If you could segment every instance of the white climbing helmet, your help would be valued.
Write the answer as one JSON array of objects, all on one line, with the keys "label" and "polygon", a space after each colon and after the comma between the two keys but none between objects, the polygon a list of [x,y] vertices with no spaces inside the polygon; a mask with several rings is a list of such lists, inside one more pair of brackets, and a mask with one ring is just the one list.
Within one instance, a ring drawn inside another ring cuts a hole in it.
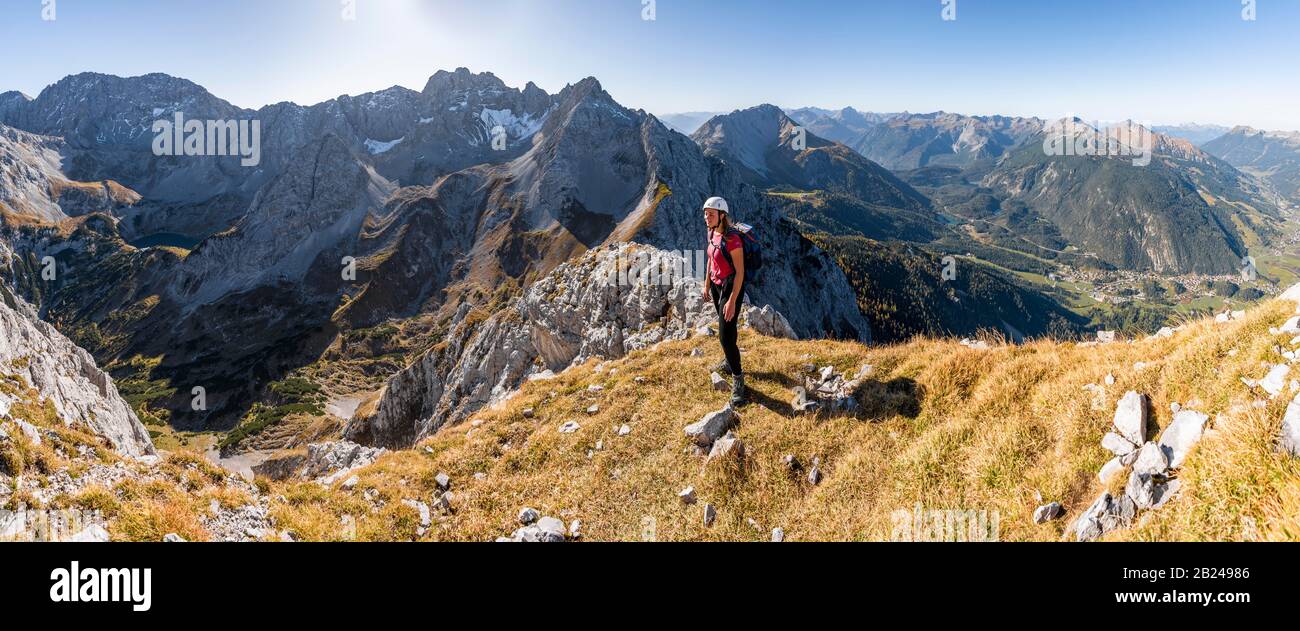
[{"label": "white climbing helmet", "polygon": [[706,210],[709,209],[714,209],[724,213],[729,213],[729,208],[726,200],[720,197],[710,197],[705,203],[703,208]]}]

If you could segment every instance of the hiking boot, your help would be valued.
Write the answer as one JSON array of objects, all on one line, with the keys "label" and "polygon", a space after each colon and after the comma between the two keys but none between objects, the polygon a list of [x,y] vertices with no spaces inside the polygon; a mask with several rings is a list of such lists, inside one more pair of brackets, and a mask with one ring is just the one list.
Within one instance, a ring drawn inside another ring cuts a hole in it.
[{"label": "hiking boot", "polygon": [[711,368],[711,372],[718,372],[719,374],[728,375],[731,373],[729,365],[725,359]]},{"label": "hiking boot", "polygon": [[743,375],[736,375],[733,380],[732,393],[730,402],[732,407],[738,407],[744,404],[746,399],[746,392]]}]

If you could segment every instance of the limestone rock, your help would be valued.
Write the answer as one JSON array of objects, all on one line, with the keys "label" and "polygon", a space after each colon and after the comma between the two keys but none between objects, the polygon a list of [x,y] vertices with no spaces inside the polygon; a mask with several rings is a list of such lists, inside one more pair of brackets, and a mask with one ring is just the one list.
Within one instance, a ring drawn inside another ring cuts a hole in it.
[{"label": "limestone rock", "polygon": [[83,422],[97,434],[108,439],[118,453],[130,457],[157,455],[148,433],[126,401],[121,397],[112,379],[97,366],[90,354],[76,345],[52,326],[39,319],[30,305],[5,291],[0,297],[0,364],[7,374],[16,374],[50,403],[63,423]]},{"label": "limestone rock", "polygon": [[363,446],[347,441],[330,441],[308,445],[308,453],[306,459],[300,464],[299,476],[306,479],[315,479],[322,484],[330,485],[354,470],[371,464],[387,450]]},{"label": "limestone rock", "polygon": [[797,339],[797,335],[784,316],[770,305],[764,305],[761,309],[747,304],[742,313],[742,325],[752,328],[757,332],[765,336],[789,339]]},{"label": "limestone rock", "polygon": [[1042,524],[1052,520],[1056,519],[1064,514],[1063,508],[1059,502],[1053,502],[1040,506],[1036,509],[1033,515],[1033,520],[1035,524]]},{"label": "limestone rock", "polygon": [[1109,432],[1103,436],[1101,444],[1104,448],[1110,451],[1118,457],[1122,457],[1134,452],[1138,448],[1135,444],[1127,440],[1115,432]]},{"label": "limestone rock", "polygon": [[734,410],[730,406],[708,414],[698,422],[685,427],[685,434],[692,439],[698,446],[707,448],[712,446],[714,442],[732,428],[738,418]]},{"label": "limestone rock", "polygon": [[1288,320],[1279,330],[1281,333],[1292,334],[1300,333],[1300,316],[1296,316]]},{"label": "limestone rock", "polygon": [[1169,469],[1169,462],[1168,458],[1160,446],[1153,442],[1147,442],[1142,447],[1133,465],[1133,472],[1149,476],[1162,475]]},{"label": "limestone rock", "polygon": [[1286,410],[1280,433],[1278,446],[1279,450],[1294,457],[1300,457],[1300,394],[1289,404]]},{"label": "limestone rock", "polygon": [[1264,379],[1257,384],[1271,396],[1276,397],[1287,387],[1287,378],[1290,372],[1290,366],[1284,364],[1280,364],[1273,367]]},{"label": "limestone rock", "polygon": [[1169,427],[1164,430],[1159,441],[1160,448],[1168,459],[1170,469],[1180,467],[1188,452],[1201,439],[1205,423],[1210,419],[1207,415],[1191,410],[1183,410],[1176,415]]},{"label": "limestone rock", "polygon": [[1144,444],[1148,418],[1148,402],[1146,396],[1130,390],[1118,403],[1113,423],[1118,434],[1134,446]]},{"label": "limestone rock", "polygon": [[731,432],[728,433],[714,442],[711,450],[706,460],[706,467],[709,463],[727,461],[738,462],[743,461],[745,454],[745,445]]},{"label": "limestone rock", "polygon": [[685,489],[679,492],[678,496],[682,503],[686,505],[690,505],[696,503],[696,494],[693,486]]},{"label": "limestone rock", "polygon": [[1124,469],[1124,465],[1119,457],[1115,457],[1105,463],[1098,473],[1098,477],[1103,485],[1108,485],[1113,477],[1118,474]]}]

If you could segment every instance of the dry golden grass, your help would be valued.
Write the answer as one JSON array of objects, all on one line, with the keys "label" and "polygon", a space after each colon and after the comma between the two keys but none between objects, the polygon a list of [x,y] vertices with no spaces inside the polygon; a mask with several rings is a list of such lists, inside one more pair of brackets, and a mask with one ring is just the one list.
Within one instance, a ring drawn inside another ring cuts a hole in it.
[{"label": "dry golden grass", "polygon": [[[1239,378],[1259,378],[1291,337],[1268,334],[1295,310],[1292,303],[1273,302],[1232,323],[1193,322],[1173,338],[1089,347],[1045,341],[978,352],[948,340],[919,340],[898,346],[868,347],[850,342],[777,340],[742,331],[741,339],[752,398],[736,431],[749,453],[743,467],[703,467],[703,458],[692,454],[682,428],[725,404],[726,394],[708,388],[708,369],[721,357],[715,338],[696,338],[630,354],[597,372],[595,361],[568,370],[554,380],[530,383],[513,399],[460,425],[447,427],[412,450],[393,452],[357,473],[361,481],[351,492],[307,482],[271,483],[271,491],[289,499],[272,507],[279,524],[307,539],[415,540],[418,517],[401,499],[432,500],[439,470],[453,477],[454,512],[436,517],[424,540],[489,540],[512,532],[519,508],[530,505],[546,515],[581,520],[583,536],[591,540],[766,540],[772,527],[783,527],[788,540],[889,540],[894,512],[913,508],[997,511],[1002,540],[1056,540],[1103,489],[1095,474],[1111,455],[1099,446],[1118,400],[1128,389],[1147,393],[1154,409],[1152,439],[1170,420],[1170,403],[1198,401],[1213,430],[1182,466],[1182,494],[1131,530],[1111,535],[1126,540],[1300,539],[1300,465],[1272,450],[1287,398],[1246,413],[1228,411],[1255,400]],[[859,397],[864,409],[856,418],[823,419],[793,414],[788,401],[804,362],[852,373],[864,362],[876,368]],[[815,455],[826,478],[818,487],[787,471],[780,459],[792,453],[807,467]],[[1041,526],[1031,523],[1038,496],[1064,504],[1067,517]],[[701,523],[704,502],[716,505],[719,519],[710,529]],[[676,493],[694,486],[700,503],[683,507]],[[378,493],[384,507],[374,510],[362,497],[368,488]],[[569,419],[582,424],[577,433],[559,434],[556,428]],[[1084,385],[1097,384],[1105,391],[1096,397]],[[629,436],[616,435],[622,423],[633,429]],[[535,408],[535,417],[525,420],[522,409]]]}]

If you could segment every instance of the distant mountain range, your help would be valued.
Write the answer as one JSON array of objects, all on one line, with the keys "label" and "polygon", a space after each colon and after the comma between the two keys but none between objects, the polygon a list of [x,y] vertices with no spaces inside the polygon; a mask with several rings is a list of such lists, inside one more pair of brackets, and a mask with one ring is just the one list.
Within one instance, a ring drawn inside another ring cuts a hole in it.
[{"label": "distant mountain range", "polygon": [[851,107],[834,110],[812,107],[785,110],[790,117],[816,134],[829,140],[850,146],[869,129],[898,115],[869,112],[861,112]]},{"label": "distant mountain range", "polygon": [[1246,127],[1236,127],[1227,133],[1203,145],[1203,149],[1245,172],[1253,174],[1272,184],[1279,192],[1294,202],[1300,203],[1300,132],[1268,132]]},{"label": "distant mountain range", "polygon": [[1158,133],[1168,136],[1188,140],[1201,147],[1206,143],[1219,137],[1228,132],[1230,128],[1225,126],[1210,124],[1187,123],[1179,125],[1155,125],[1151,128]]},{"label": "distant mountain range", "polygon": [[666,114],[658,117],[668,128],[688,136],[692,134],[706,121],[715,116],[725,113],[726,112],[687,112],[683,113]]},{"label": "distant mountain range", "polygon": [[885,169],[843,145],[826,140],[804,129],[777,107],[769,104],[711,118],[691,136],[707,155],[717,157],[735,167],[747,182],[761,188],[788,187],[797,190],[821,189],[845,193],[867,203],[909,210],[928,208],[929,200]]}]

